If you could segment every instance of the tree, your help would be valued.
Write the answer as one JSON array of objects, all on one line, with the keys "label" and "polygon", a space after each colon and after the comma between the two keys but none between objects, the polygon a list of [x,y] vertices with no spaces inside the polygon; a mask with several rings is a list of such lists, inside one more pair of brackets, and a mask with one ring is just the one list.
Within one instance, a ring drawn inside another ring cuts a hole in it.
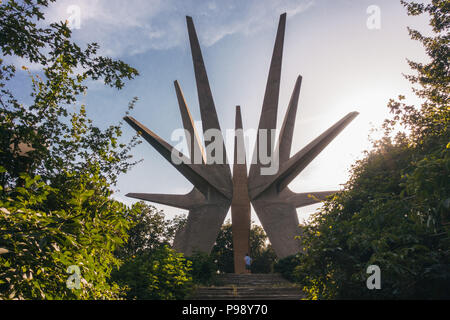
[{"label": "tree", "polygon": [[[118,175],[127,171],[132,165],[130,151],[137,143],[137,136],[127,142],[119,142],[122,124],[113,125],[103,130],[95,126],[86,113],[86,106],[78,103],[79,96],[87,91],[86,81],[103,79],[105,84],[121,90],[127,79],[133,79],[139,72],[122,61],[97,55],[98,45],[93,43],[82,49],[70,40],[71,32],[65,23],[61,22],[46,26],[43,10],[52,0],[27,0],[19,1],[9,0],[0,4],[0,46],[2,54],[0,61],[0,293],[1,299],[97,299],[118,298],[121,291],[118,285],[108,281],[113,266],[121,263],[114,255],[115,249],[127,240],[127,231],[133,224],[133,216],[140,208],[129,208],[111,198],[112,193],[111,186],[116,183]],[[42,65],[42,71],[36,74],[28,73],[31,81],[30,103],[21,102],[17,96],[24,96],[25,83],[19,87],[10,84],[17,72],[15,64],[4,64],[7,56]],[[75,265],[80,267],[81,286],[79,290],[68,288],[66,284],[68,266]],[[132,109],[137,99],[133,99],[128,107]]]},{"label": "tree", "polygon": [[213,258],[217,265],[218,271],[224,273],[233,273],[234,271],[233,243],[232,240],[232,224],[228,221],[222,226],[213,248],[211,254]]},{"label": "tree", "polygon": [[163,247],[172,245],[176,233],[179,229],[186,219],[186,217],[181,215],[169,220],[166,219],[163,211],[159,211],[153,206],[148,205],[144,202],[139,202],[134,206],[137,210],[137,214],[133,216],[133,226],[128,232],[128,241],[116,251],[117,255],[122,258],[127,258],[141,254],[146,252],[150,252]]},{"label": "tree", "polygon": [[192,268],[191,272],[192,276],[192,280],[194,284],[207,285],[211,285],[215,283],[215,277],[217,270],[217,266],[213,259],[212,255],[202,252],[194,252],[188,259],[192,264]]},{"label": "tree", "polygon": [[[106,85],[119,89],[124,86],[124,79],[131,79],[138,75],[137,71],[121,61],[117,61],[97,55],[98,45],[94,43],[88,44],[85,50],[70,41],[71,31],[64,22],[54,23],[47,27],[37,27],[45,19],[41,9],[55,0],[34,1],[30,0],[18,1],[10,0],[0,6],[0,46],[3,56],[14,56],[42,66],[42,72],[34,76],[29,72],[32,83],[31,104],[25,105],[15,97],[17,89],[22,90],[9,84],[16,73],[16,65],[5,65],[3,57],[0,60],[0,113],[1,128],[0,163],[7,170],[2,179],[2,187],[13,187],[18,176],[25,168],[27,172],[41,175],[44,180],[58,181],[58,177],[65,172],[81,172],[91,164],[99,164],[102,174],[112,183],[116,183],[117,175],[126,171],[134,164],[126,161],[131,157],[128,153],[136,139],[128,144],[118,144],[118,138],[121,134],[121,125],[111,126],[104,131],[95,126],[86,115],[86,106],[77,103],[78,96],[87,92],[85,81],[89,79],[95,80],[103,78]],[[33,148],[25,157],[21,156],[20,145],[28,145]],[[134,106],[136,98],[130,103],[129,108]]]},{"label": "tree", "polygon": [[[352,167],[352,174],[343,191],[336,194],[326,201],[323,208],[314,215],[303,236],[306,253],[301,256],[295,271],[296,280],[303,283],[308,297],[313,299],[378,298],[429,299],[450,297],[450,260],[449,256],[450,234],[449,228],[450,190],[449,127],[450,111],[449,104],[449,45],[450,5],[448,1],[434,0],[429,4],[401,1],[410,15],[429,13],[434,35],[427,38],[415,30],[409,29],[412,38],[422,42],[430,59],[428,65],[409,61],[410,66],[417,74],[405,76],[413,84],[415,93],[425,101],[419,108],[405,104],[403,96],[389,102],[389,107],[393,116],[384,123],[385,136],[380,140],[374,142],[374,148]],[[381,290],[368,290],[366,286],[367,268],[371,265],[378,265],[381,270]],[[392,137],[394,130],[399,125],[404,129]]]}]

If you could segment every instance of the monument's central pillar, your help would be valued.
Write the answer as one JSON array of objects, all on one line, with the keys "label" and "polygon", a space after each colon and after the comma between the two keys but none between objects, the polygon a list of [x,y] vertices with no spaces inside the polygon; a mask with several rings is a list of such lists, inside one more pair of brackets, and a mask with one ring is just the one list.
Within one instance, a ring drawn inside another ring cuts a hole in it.
[{"label": "monument's central pillar", "polygon": [[248,193],[247,167],[246,165],[244,139],[240,107],[236,107],[235,142],[234,154],[233,177],[233,195],[231,207],[232,219],[232,231],[234,258],[234,270],[237,274],[245,272],[245,267],[244,256],[248,253],[250,253],[250,228],[251,222],[250,199]]}]

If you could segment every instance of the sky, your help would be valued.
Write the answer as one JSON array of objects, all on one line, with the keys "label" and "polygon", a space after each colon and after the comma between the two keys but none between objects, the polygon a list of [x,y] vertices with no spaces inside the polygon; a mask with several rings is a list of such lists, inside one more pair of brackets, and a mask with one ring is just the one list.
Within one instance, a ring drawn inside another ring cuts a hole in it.
[{"label": "sky", "polygon": [[[280,14],[287,12],[287,20],[278,115],[277,122],[280,129],[297,75],[302,75],[303,79],[292,149],[292,155],[348,113],[356,110],[361,114],[288,186],[295,192],[339,190],[348,179],[350,167],[371,145],[369,138],[378,136],[370,130],[379,127],[388,114],[387,102],[401,94],[407,96],[407,102],[418,104],[419,100],[412,94],[409,82],[401,75],[411,73],[406,58],[416,61],[427,61],[421,44],[409,38],[407,26],[423,31],[430,30],[425,17],[409,17],[398,0],[128,0],[61,0],[46,9],[47,22],[70,20],[73,27],[73,38],[78,44],[97,42],[101,47],[100,53],[124,61],[139,70],[140,76],[130,82],[120,91],[106,87],[99,81],[89,83],[89,90],[82,102],[86,104],[88,114],[99,127],[106,127],[120,121],[126,112],[128,103],[136,96],[140,99],[131,115],[174,146],[178,143],[170,139],[173,130],[183,128],[172,81],[179,80],[194,120],[200,120],[199,109],[185,16],[192,16],[197,30],[220,123],[222,130],[233,129],[236,105],[241,105],[244,129],[257,128]],[[131,192],[183,194],[192,190],[192,185],[148,144],[144,142],[132,151],[136,160],[144,160],[119,179],[114,197],[128,204],[135,202],[124,195]],[[307,222],[308,218],[321,204],[298,209],[300,222]],[[185,211],[165,206],[153,204],[170,218]],[[130,138],[135,132],[129,127],[124,127],[124,138]],[[252,218],[257,224],[259,220],[252,209]],[[253,155],[253,148],[247,144],[248,153]],[[229,149],[228,159],[233,159]]]}]

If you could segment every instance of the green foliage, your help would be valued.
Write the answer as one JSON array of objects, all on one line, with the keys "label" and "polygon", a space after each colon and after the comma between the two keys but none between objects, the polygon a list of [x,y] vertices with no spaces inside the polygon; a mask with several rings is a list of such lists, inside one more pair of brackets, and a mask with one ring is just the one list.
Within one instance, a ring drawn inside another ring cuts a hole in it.
[{"label": "green foliage", "polygon": [[125,295],[127,299],[152,300],[166,300],[183,299],[191,291],[192,279],[190,275],[191,269],[191,262],[178,253],[166,246],[139,255],[127,260],[119,269],[114,271],[112,279],[122,286],[127,288]]},{"label": "green foliage", "polygon": [[279,260],[278,260],[274,266],[274,270],[276,273],[280,273],[284,278],[292,282],[296,282],[297,280],[295,276],[295,271],[297,267],[300,263],[300,257],[297,255],[292,255]]},{"label": "green foliage", "polygon": [[206,285],[210,285],[214,283],[215,279],[214,278],[216,274],[217,268],[216,264],[213,259],[211,255],[201,252],[194,252],[191,257],[187,258],[192,262],[192,271],[191,271],[193,282],[196,284]]},{"label": "green foliage", "polygon": [[256,256],[256,258],[252,260],[251,267],[251,272],[256,274],[261,273],[265,274],[274,272],[274,266],[277,259],[275,252],[271,247],[270,245],[263,250],[262,250],[260,254]]},{"label": "green foliage", "polygon": [[[110,126],[103,130],[95,126],[87,116],[87,107],[77,100],[87,92],[86,81],[102,79],[110,87],[121,89],[127,80],[139,75],[137,71],[123,62],[97,55],[98,45],[94,43],[82,49],[70,40],[71,32],[63,22],[46,25],[43,11],[51,1],[10,0],[1,2],[0,9],[0,166],[0,295],[0,299],[108,299],[120,297],[121,288],[108,280],[112,267],[121,263],[113,252],[126,241],[136,210],[111,199],[111,186],[116,183],[118,175],[127,171],[134,163],[130,163],[130,151],[137,143],[137,136],[127,142],[119,143],[122,123]],[[4,63],[7,56],[12,61],[24,61],[40,65],[43,69],[35,74],[29,73],[31,88],[26,104],[17,98],[27,96],[28,83],[12,84],[17,71],[15,65]],[[67,266],[79,265],[81,273],[81,289],[67,289]],[[137,99],[133,99],[127,108],[132,109]]]},{"label": "green foliage", "polygon": [[[137,135],[128,143],[118,143],[122,124],[109,126],[105,131],[96,127],[87,116],[86,106],[78,102],[79,97],[87,92],[86,81],[101,79],[109,86],[119,89],[123,87],[125,79],[131,79],[138,75],[137,71],[121,61],[117,61],[97,55],[98,44],[89,44],[84,51],[70,40],[71,32],[65,23],[54,23],[46,27],[43,20],[39,25],[35,21],[45,19],[43,11],[50,1],[16,1],[10,0],[0,5],[0,46],[2,54],[0,61],[0,163],[7,170],[0,181],[3,187],[14,187],[19,174],[25,171],[42,177],[44,181],[51,180],[52,183],[58,183],[65,173],[83,171],[86,166],[99,165],[101,174],[111,183],[116,183],[118,174],[126,172],[133,164],[126,161],[131,157],[129,151],[137,142]],[[35,75],[29,73],[32,85],[30,95],[31,103],[25,104],[16,97],[17,90],[20,96],[25,96],[25,84],[15,86],[10,84],[16,73],[16,65],[5,65],[3,58],[8,56],[19,58],[25,61],[42,65],[42,71]],[[133,109],[136,98],[129,104],[129,109]],[[29,146],[30,150],[25,155],[24,146]]]},{"label": "green foliage", "polygon": [[232,240],[232,226],[229,221],[223,225],[216,240],[215,244],[212,250],[211,255],[217,265],[219,272],[224,273],[233,273],[234,271],[233,241]]},{"label": "green foliage", "polygon": [[426,64],[408,60],[410,67],[418,73],[415,75],[409,75],[405,77],[413,84],[420,85],[415,90],[418,96],[428,99],[428,103],[424,104],[422,110],[427,112],[426,116],[415,119],[414,124],[418,121],[427,121],[432,120],[434,114],[438,114],[443,111],[445,112],[445,107],[449,102],[449,97],[450,89],[448,85],[450,81],[450,75],[448,67],[450,52],[450,48],[449,44],[450,38],[448,31],[450,26],[450,17],[449,19],[450,3],[446,0],[432,0],[431,3],[425,4],[401,0],[409,15],[414,16],[428,14],[430,18],[429,24],[433,32],[432,36],[425,36],[415,29],[407,28],[412,39],[421,42],[425,49],[430,59]]},{"label": "green foliage", "polygon": [[185,220],[185,216],[177,216],[171,220],[166,220],[164,213],[149,205],[143,202],[140,202],[135,204],[136,215],[133,215],[133,226],[128,232],[128,241],[115,252],[120,257],[125,259],[135,255],[139,255],[148,251],[152,251],[167,245],[170,246],[173,242],[176,233]]},{"label": "green foliage", "polygon": [[274,273],[274,265],[277,259],[275,252],[272,248],[270,244],[268,244],[268,238],[263,228],[257,225],[253,225],[250,232],[250,254],[252,258],[251,269],[251,273]]},{"label": "green foliage", "polygon": [[[410,151],[392,145],[385,153],[374,151],[355,168],[352,180],[346,190],[335,195],[333,199],[326,202],[323,210],[315,215],[311,223],[307,228],[303,240],[308,253],[301,256],[300,264],[296,271],[296,275],[301,283],[305,284],[310,298],[326,299],[337,298],[449,298],[450,264],[448,248],[449,242],[449,232],[441,225],[434,224],[429,211],[423,211],[423,203],[413,194],[407,193],[409,183],[402,185],[402,171],[408,167]],[[371,291],[366,288],[366,270],[369,265],[379,265],[382,273],[382,289]],[[429,198],[425,207],[437,207],[438,203]]]},{"label": "green foliage", "polygon": [[[426,37],[414,30],[410,30],[411,37],[422,42],[431,61],[427,64],[410,62],[410,66],[418,73],[407,77],[415,87],[416,94],[425,100],[419,108],[406,105],[402,95],[397,101],[391,100],[388,106],[394,116],[384,122],[385,137],[374,143],[374,149],[352,167],[352,175],[344,190],[325,202],[324,207],[313,216],[302,237],[305,251],[301,256],[293,276],[304,285],[307,296],[312,299],[377,299],[435,299],[450,298],[450,232],[449,228],[450,196],[450,146],[449,69],[449,46],[450,6],[448,1],[434,0],[429,4],[403,3],[411,15],[429,13],[434,36]],[[368,265],[378,265],[381,270],[381,290],[368,290],[366,286]],[[406,130],[391,137],[393,133],[400,126]]]},{"label": "green foliage", "polygon": [[[0,246],[9,252],[0,255],[0,299],[110,299],[119,297],[120,289],[116,284],[107,281],[113,266],[120,262],[113,254],[114,248],[122,244],[127,236],[127,230],[132,222],[127,216],[133,213],[122,204],[109,198],[109,193],[105,188],[105,183],[98,179],[98,173],[93,172],[79,177],[66,177],[71,186],[70,192],[62,196],[60,190],[51,187],[44,183],[39,176],[32,178],[25,174],[21,176],[25,182],[24,187],[15,188],[15,193],[0,193]],[[70,265],[79,265],[81,272],[81,290],[67,289],[66,282],[69,276],[66,271]],[[49,202],[58,200],[68,202],[62,207],[55,206],[54,210],[47,210]]]},{"label": "green foliage", "polygon": [[[127,241],[115,251],[115,255],[125,262],[119,267],[114,269],[110,283],[116,282],[126,290],[122,296],[127,299],[150,300],[163,300],[182,299],[189,293],[193,286],[192,277],[192,261],[185,258],[180,254],[169,248],[176,232],[185,221],[184,216],[178,216],[171,220],[166,220],[163,212],[159,211],[143,202],[134,204],[134,214],[129,217],[133,225],[128,231]],[[204,277],[207,275],[198,275]]]}]

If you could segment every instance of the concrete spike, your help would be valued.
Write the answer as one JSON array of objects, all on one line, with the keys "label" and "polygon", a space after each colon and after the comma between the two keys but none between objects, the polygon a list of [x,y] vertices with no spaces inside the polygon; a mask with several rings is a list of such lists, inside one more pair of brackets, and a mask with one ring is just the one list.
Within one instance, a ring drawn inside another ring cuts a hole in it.
[{"label": "concrete spike", "polygon": [[[280,18],[273,53],[264,97],[260,119],[254,155],[253,154],[254,159],[250,168],[249,178],[257,177],[260,173],[260,169],[262,165],[260,162],[258,154],[259,138],[259,130],[273,130],[276,128],[278,107],[281,74],[284,40],[286,20],[286,12],[280,16]],[[271,140],[267,139],[267,149],[271,154],[274,148],[271,144]]]},{"label": "concrete spike", "polygon": [[236,107],[235,126],[235,134],[236,132],[235,138],[234,161],[235,168],[244,168],[241,166],[236,167],[236,164],[242,165],[246,166],[246,154],[244,137],[243,130],[241,111],[240,105]]},{"label": "concrete spike", "polygon": [[[140,132],[145,140],[150,144],[168,161],[200,191],[206,196],[208,196],[211,187],[215,189],[229,199],[232,197],[232,186],[229,188],[223,187],[220,180],[215,179],[211,175],[207,166],[190,164],[190,159],[187,158],[165,141],[149,129],[133,118],[128,116],[123,119],[138,132]],[[172,161],[172,155],[181,163],[175,165]],[[172,154],[173,150],[177,151]]]},{"label": "concrete spike", "polygon": [[325,200],[327,196],[337,193],[339,191],[321,191],[317,192],[297,193],[292,192],[289,188],[285,188],[280,195],[281,198],[285,199],[286,202],[291,203],[294,207],[298,208],[314,204]]},{"label": "concrete spike", "polygon": [[[228,162],[224,140],[221,131],[215,106],[209,83],[209,82],[200,46],[193,21],[191,17],[187,16],[186,18],[194,68],[202,123],[204,133],[211,129],[219,130],[222,141],[222,154],[219,158],[218,163],[209,161],[208,154],[206,154],[206,160],[208,165],[211,178],[215,181],[220,184],[223,189],[227,189],[229,194],[232,193],[232,184],[231,171]],[[208,146],[213,141],[205,141],[205,147],[207,152]]]},{"label": "concrete spike", "polygon": [[291,158],[286,164],[287,164],[286,168],[282,171],[278,180],[278,191],[282,190],[287,187],[292,180],[323,151],[328,144],[336,138],[339,134],[343,130],[358,116],[359,112],[351,112],[313,141]]},{"label": "concrete spike", "polygon": [[[197,131],[195,127],[194,122],[186,102],[182,91],[178,81],[175,81],[174,84],[177,96],[180,112],[182,119],[183,125],[185,130],[189,133],[190,137],[187,137],[188,148],[190,151],[190,158],[193,163],[199,164],[201,163],[197,163],[197,160],[201,160],[202,164],[206,162],[206,160],[203,147]],[[200,155],[201,159],[197,159]]]},{"label": "concrete spike", "polygon": [[250,250],[250,234],[251,220],[250,199],[248,193],[247,167],[245,161],[237,162],[239,161],[237,154],[243,155],[244,159],[245,160],[245,150],[242,121],[240,106],[236,106],[236,116],[235,125],[236,133],[235,140],[233,174],[233,195],[231,207],[232,221],[232,235],[233,243],[234,265],[234,272],[239,274],[245,272],[245,264],[244,257]]},{"label": "concrete spike", "polygon": [[189,210],[202,203],[207,202],[204,196],[201,192],[194,188],[191,192],[185,195],[160,194],[138,193],[130,193],[126,195],[128,197],[141,200],[157,203],[174,207],[182,209]]},{"label": "concrete spike", "polygon": [[298,217],[296,209],[292,204],[284,202],[282,199],[271,198],[267,201],[260,199],[252,202],[253,206],[264,229],[276,254],[279,259],[298,253],[301,249],[300,245],[300,241],[295,238],[301,234]]},{"label": "concrete spike", "polygon": [[291,150],[296,117],[298,106],[299,96],[303,77],[299,76],[296,81],[292,95],[285,116],[283,124],[281,129],[277,147],[275,154],[279,154],[279,163],[282,164],[288,161],[290,157]]},{"label": "concrete spike", "polygon": [[[204,132],[211,129],[221,130],[213,98],[211,91],[206,69],[203,58],[200,46],[192,18],[188,16],[186,18],[189,37],[196,81],[197,87],[200,110]],[[222,164],[218,165],[223,174],[231,178],[231,173],[227,160],[225,146],[223,148],[223,159]],[[211,141],[205,141],[205,147],[207,147]]]},{"label": "concrete spike", "polygon": [[210,253],[213,247],[221,228],[230,207],[230,201],[221,201],[198,206],[189,210],[188,218],[185,225],[177,234],[174,241],[173,247],[176,251],[181,252],[186,256],[191,256],[196,251]]},{"label": "concrete spike", "polygon": [[254,199],[260,195],[265,190],[269,188],[272,184],[276,184],[278,192],[281,192],[311,161],[315,159],[326,146],[359,114],[358,112],[351,112],[309,144],[297,153],[284,164],[280,166],[280,169],[276,175],[259,176],[254,180],[249,182],[249,190],[250,198]]}]

